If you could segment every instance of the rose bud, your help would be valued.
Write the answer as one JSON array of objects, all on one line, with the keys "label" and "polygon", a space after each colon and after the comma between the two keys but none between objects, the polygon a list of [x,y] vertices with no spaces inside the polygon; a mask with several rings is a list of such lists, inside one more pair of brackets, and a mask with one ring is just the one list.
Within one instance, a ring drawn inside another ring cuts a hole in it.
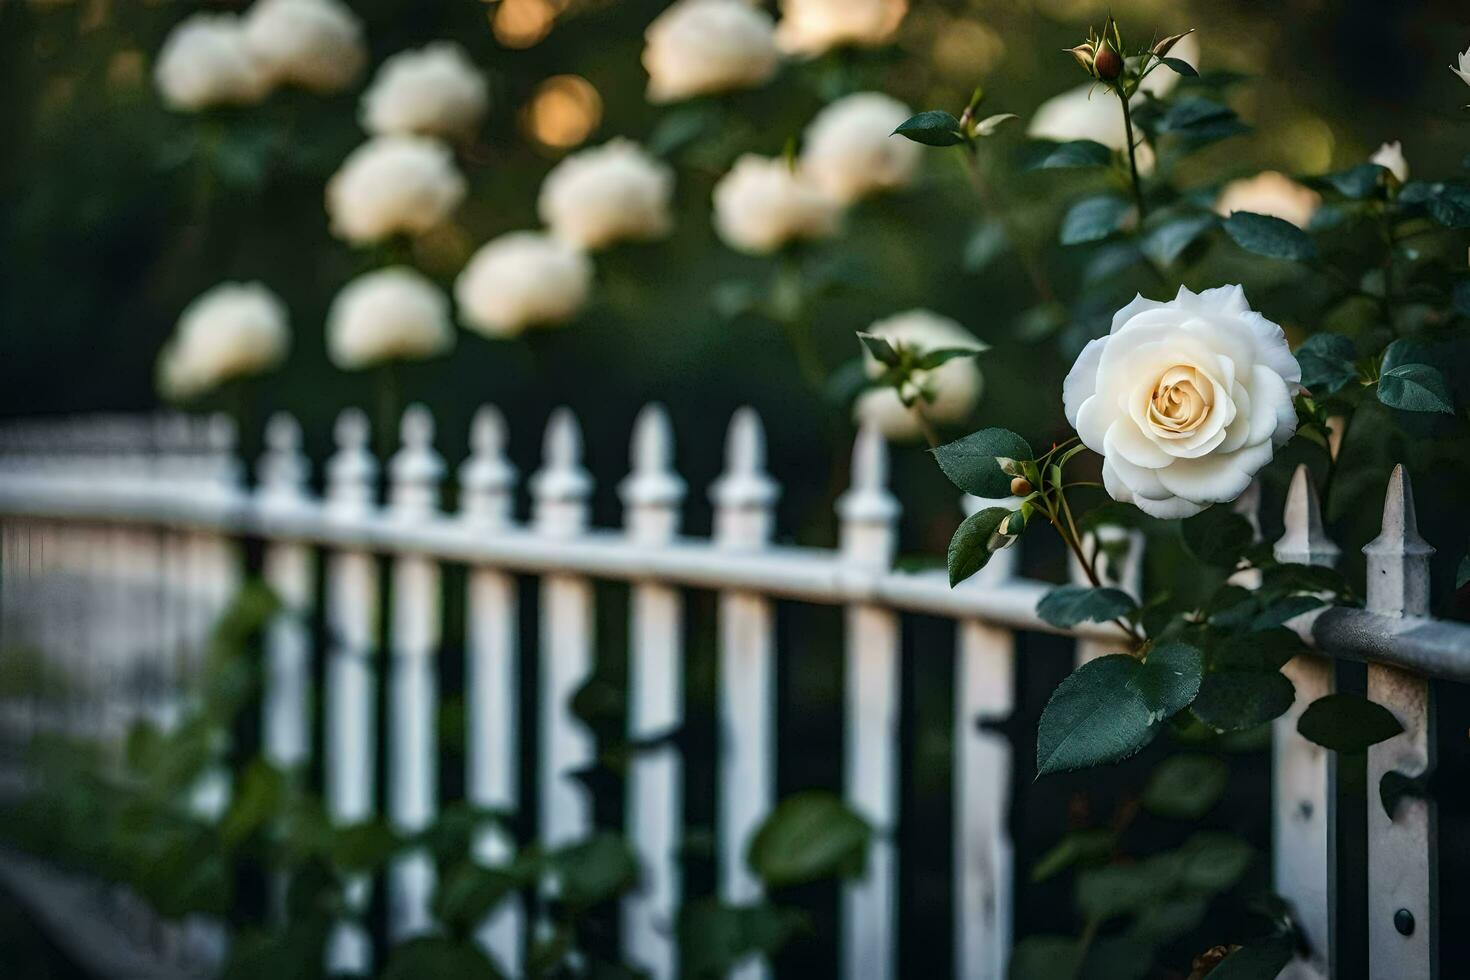
[{"label": "rose bud", "polygon": [[1122,73],[1124,65],[1122,57],[1108,44],[1104,44],[1098,51],[1094,60],[1094,70],[1097,77],[1105,81],[1115,81]]},{"label": "rose bud", "polygon": [[1082,69],[1090,75],[1096,75],[1094,64],[1095,54],[1094,46],[1090,43],[1083,43],[1068,50]]},{"label": "rose bud", "polygon": [[1024,496],[1030,494],[1033,488],[1029,482],[1023,477],[1014,477],[1010,484],[1010,491],[1013,496]]}]

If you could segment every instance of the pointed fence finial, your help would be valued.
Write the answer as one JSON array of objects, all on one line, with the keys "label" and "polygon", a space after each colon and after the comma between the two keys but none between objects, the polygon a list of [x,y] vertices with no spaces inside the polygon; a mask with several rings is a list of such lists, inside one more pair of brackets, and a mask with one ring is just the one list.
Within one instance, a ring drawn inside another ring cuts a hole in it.
[{"label": "pointed fence finial", "polygon": [[575,416],[569,408],[564,406],[555,410],[548,421],[544,442],[542,467],[531,477],[530,488],[534,503],[534,524],[543,533],[558,535],[573,535],[585,528],[587,521],[588,500],[593,488],[592,476],[582,465],[582,441],[580,429]]},{"label": "pointed fence finial", "polygon": [[309,463],[301,448],[302,436],[300,425],[294,417],[284,412],[277,412],[268,419],[264,434],[265,450],[257,466],[262,501],[272,506],[296,504],[306,499],[306,486],[310,470]]},{"label": "pointed fence finial", "polygon": [[673,468],[674,447],[672,427],[663,405],[655,403],[643,407],[634,423],[631,444],[631,473],[619,485],[619,495],[626,509],[625,526],[632,537],[649,542],[667,540],[677,533],[680,520],[680,507],[686,494],[686,483]]},{"label": "pointed fence finial", "polygon": [[370,508],[374,501],[374,485],[377,474],[377,463],[368,448],[371,432],[367,416],[360,409],[350,408],[339,414],[334,430],[337,450],[327,463],[327,500],[332,509],[339,513],[353,513]]},{"label": "pointed fence finial", "polygon": [[412,404],[404,411],[400,426],[400,447],[390,461],[391,491],[391,506],[396,516],[422,517],[433,512],[438,508],[440,483],[443,478],[445,467],[443,460],[433,449],[434,422],[430,411],[423,404]]},{"label": "pointed fence finial", "polygon": [[1367,558],[1367,609],[1387,615],[1411,617],[1428,615],[1430,592],[1430,558],[1436,550],[1419,535],[1410,478],[1403,465],[1397,464],[1391,474],[1386,491],[1380,535],[1362,549]]},{"label": "pointed fence finial", "polygon": [[1336,567],[1340,556],[1340,549],[1327,535],[1323,522],[1317,493],[1307,466],[1302,464],[1297,467],[1291,482],[1284,511],[1284,534],[1274,545],[1273,551],[1277,560],[1284,563],[1306,564],[1331,568]]},{"label": "pointed fence finial", "polygon": [[896,522],[900,512],[899,502],[888,489],[889,467],[887,443],[880,431],[872,424],[865,424],[857,434],[852,455],[850,488],[837,500],[836,508],[842,523],[841,543],[844,554],[851,561],[886,566],[891,563],[896,545]]},{"label": "pointed fence finial", "polygon": [[460,512],[463,517],[484,526],[504,525],[510,522],[513,506],[513,492],[518,472],[506,456],[507,437],[505,420],[497,408],[482,404],[472,420],[469,440],[471,453],[459,470],[460,494]]},{"label": "pointed fence finial", "polygon": [[207,489],[223,493],[239,490],[243,484],[243,467],[236,456],[238,429],[234,419],[222,412],[216,412],[200,420],[196,432],[197,448],[200,453],[199,475]]},{"label": "pointed fence finial", "polygon": [[759,547],[770,539],[773,528],[773,507],[779,495],[779,487],[765,470],[765,437],[759,416],[748,406],[736,410],[726,434],[726,469],[710,488],[710,497],[715,506],[715,539],[723,547]]}]

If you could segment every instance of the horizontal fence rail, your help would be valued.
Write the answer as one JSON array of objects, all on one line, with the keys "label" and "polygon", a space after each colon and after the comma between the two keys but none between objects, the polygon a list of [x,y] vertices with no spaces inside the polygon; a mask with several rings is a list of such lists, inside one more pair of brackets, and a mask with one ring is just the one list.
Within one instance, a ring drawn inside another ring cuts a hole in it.
[{"label": "horizontal fence rail", "polygon": [[[133,718],[177,719],[212,624],[242,579],[241,541],[262,541],[262,573],[284,604],[267,637],[262,750],[287,769],[320,755],[328,814],[345,825],[375,814],[378,732],[387,731],[385,818],[404,833],[429,825],[439,804],[438,654],[448,565],[465,566],[465,799],[484,808],[517,808],[526,758],[536,758],[537,838],[555,846],[591,830],[595,802],[574,775],[592,761],[596,747],[568,704],[596,661],[597,580],[628,582],[628,737],[648,742],[683,723],[685,589],[715,593],[718,624],[717,893],[732,904],[760,897],[743,857],[751,833],[776,803],[776,600],[841,607],[844,619],[844,778],[847,801],[878,830],[866,874],[843,887],[839,965],[844,976],[883,979],[898,976],[901,614],[920,613],[954,621],[954,975],[963,978],[1003,978],[1010,948],[1014,880],[1010,839],[1011,741],[979,721],[1003,721],[1013,713],[1017,632],[1057,632],[1035,613],[1050,584],[1018,575],[1014,548],[956,589],[943,572],[894,569],[900,503],[888,489],[887,447],[874,430],[857,435],[848,490],[837,503],[841,540],[831,549],[773,544],[779,485],[767,471],[760,418],[742,408],[728,426],[725,470],[708,491],[716,515],[711,539],[680,533],[687,486],[676,470],[672,429],[661,407],[645,408],[634,427],[621,530],[588,527],[593,478],[584,467],[578,422],[563,408],[549,419],[540,468],[529,477],[530,521],[514,518],[518,473],[506,456],[506,425],[493,407],[482,408],[473,421],[469,457],[457,468],[458,511],[440,509],[449,469],[434,447],[434,420],[422,405],[404,413],[397,453],[379,465],[362,412],[340,416],[320,498],[313,495],[298,425],[286,415],[271,419],[253,487],[235,453],[233,427],[223,418],[88,418],[0,426],[0,649],[33,647],[81,684],[73,704],[6,704],[3,717],[7,742],[50,728],[118,737]],[[1299,702],[1274,725],[1274,879],[1300,918],[1310,952],[1295,968],[1305,975],[1329,976],[1334,936],[1333,758],[1296,734],[1295,719],[1310,700],[1332,690],[1331,656],[1369,660],[1369,693],[1399,717],[1405,733],[1370,750],[1370,776],[1431,768],[1432,677],[1470,681],[1470,627],[1427,618],[1429,548],[1417,534],[1407,474],[1396,469],[1387,491],[1382,535],[1368,546],[1367,608],[1328,607],[1291,623],[1316,649],[1287,665]],[[684,763],[671,745],[639,754],[629,767],[624,821],[645,873],[621,911],[623,955],[659,979],[678,974],[674,921],[683,898]],[[1434,805],[1413,798],[1391,818],[1370,805],[1369,933],[1373,977],[1435,975]],[[392,942],[430,932],[434,868],[427,854],[406,854],[381,881],[356,881],[351,898],[360,912],[384,891]],[[1292,481],[1278,559],[1331,566],[1337,559],[1304,468]],[[507,973],[520,973],[536,910],[509,901],[477,933]],[[375,948],[358,915],[342,920],[328,950],[332,970],[369,968]],[[320,573],[327,637],[319,703],[309,622]],[[535,677],[534,751],[523,745],[517,692],[526,671]],[[490,868],[509,859],[516,844],[497,829],[474,842],[477,858]],[[1142,538],[1130,536],[1115,585],[1140,594]],[[1072,629],[1078,661],[1107,652],[1102,625]],[[188,938],[195,956],[217,955],[222,939],[203,924]],[[534,644],[521,634],[528,602],[537,609]],[[769,976],[768,964],[748,962],[741,977]],[[323,710],[321,745],[313,745],[315,703]],[[1406,935],[1401,910],[1419,924]],[[200,808],[223,807],[203,793]]]}]

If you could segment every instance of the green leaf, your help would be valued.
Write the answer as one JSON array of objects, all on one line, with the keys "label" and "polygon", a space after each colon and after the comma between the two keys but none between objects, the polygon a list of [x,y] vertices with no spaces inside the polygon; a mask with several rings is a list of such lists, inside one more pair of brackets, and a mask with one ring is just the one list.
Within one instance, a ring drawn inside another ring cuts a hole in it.
[{"label": "green leaf", "polygon": [[953,347],[928,350],[918,356],[914,363],[915,370],[931,370],[955,359],[978,356],[990,348],[983,343],[973,347]]},{"label": "green leaf", "polygon": [[985,221],[978,225],[965,244],[962,259],[962,267],[966,272],[975,273],[981,272],[1007,251],[1010,243],[1004,225],[998,221]]},{"label": "green leaf", "polygon": [[436,919],[450,929],[460,934],[468,934],[506,899],[527,883],[519,877],[505,870],[484,868],[470,863],[462,863],[451,869],[437,884],[432,903],[432,910]]},{"label": "green leaf", "polygon": [[1359,695],[1344,693],[1333,693],[1318,699],[1310,704],[1299,718],[1297,728],[1301,735],[1314,743],[1337,752],[1360,752],[1403,731],[1402,725],[1388,709]]},{"label": "green leaf", "polygon": [[1179,882],[1185,888],[1210,893],[1217,893],[1231,887],[1244,875],[1254,855],[1254,851],[1248,843],[1235,835],[1212,831],[1203,831],[1192,835],[1177,851]]},{"label": "green leaf", "polygon": [[1229,107],[1211,99],[1196,96],[1181,98],[1169,107],[1159,121],[1158,127],[1159,133],[1177,133],[1234,118],[1235,114]]},{"label": "green leaf", "polygon": [[1069,832],[1054,846],[1039,859],[1030,874],[1030,882],[1037,883],[1046,880],[1079,863],[1083,864],[1103,860],[1112,854],[1117,842],[1117,835],[1109,830],[1093,828]]},{"label": "green leaf", "polygon": [[1302,369],[1302,384],[1318,396],[1334,393],[1356,379],[1358,375],[1355,363],[1357,352],[1351,340],[1340,335],[1329,333],[1320,333],[1309,336],[1294,353]]},{"label": "green leaf", "polygon": [[1248,520],[1225,505],[1215,505],[1181,522],[1181,531],[1185,545],[1191,554],[1202,562],[1222,568],[1233,569],[1253,543],[1254,532]]},{"label": "green leaf", "polygon": [[897,127],[891,135],[900,135],[919,143],[932,146],[953,146],[964,142],[964,137],[960,131],[960,121],[950,113],[942,110],[929,110],[918,114],[906,120]]},{"label": "green leaf", "polygon": [[1210,810],[1224,793],[1229,774],[1228,766],[1219,758],[1193,754],[1181,754],[1166,759],[1153,773],[1142,795],[1142,803],[1151,812],[1174,819],[1196,820]]},{"label": "green leaf", "polygon": [[751,956],[773,954],[800,933],[811,930],[809,920],[801,910],[764,904],[742,907],[724,905],[713,899],[702,899],[683,906],[679,918],[681,966],[680,975],[695,980],[712,980],[723,977]]},{"label": "green leaf", "polygon": [[1173,896],[1168,901],[1155,903],[1142,908],[1129,932],[1129,937],[1152,947],[1173,941],[1194,930],[1203,922],[1209,906],[1209,898],[1202,896]]},{"label": "green leaf", "polygon": [[1245,730],[1279,717],[1291,707],[1295,697],[1295,691],[1291,681],[1278,671],[1225,670],[1208,674],[1203,678],[1198,695],[1190,708],[1194,716],[1217,733]]},{"label": "green leaf", "polygon": [[985,508],[965,519],[952,536],[947,555],[947,566],[951,588],[973,575],[987,564],[994,552],[1005,546],[1011,539],[998,533],[1000,524],[1013,513],[1005,508]]},{"label": "green leaf", "polygon": [[1068,585],[1056,588],[1047,593],[1037,605],[1037,614],[1046,622],[1060,629],[1068,629],[1084,622],[1102,622],[1126,616],[1136,611],[1137,605],[1131,596],[1117,588],[1098,588]]},{"label": "green leaf", "polygon": [[954,485],[964,492],[978,497],[995,499],[1010,497],[1011,476],[1003,471],[998,459],[1028,461],[1034,458],[1032,448],[1018,435],[1003,428],[986,428],[936,448],[932,452],[941,469]]},{"label": "green leaf", "polygon": [[841,798],[827,791],[810,790],[794,794],[781,801],[752,836],[747,856],[750,866],[769,889],[778,889],[834,876],[860,873],[865,864],[867,848],[873,832],[867,821],[849,808]]},{"label": "green leaf", "polygon": [[1275,980],[1291,961],[1294,954],[1291,938],[1286,936],[1277,936],[1242,946],[1224,959],[1208,974],[1210,980]]},{"label": "green leaf", "polygon": [[1077,140],[1063,143],[1038,143],[1034,158],[1027,169],[1038,170],[1108,166],[1113,160],[1113,151],[1103,144],[1090,140]]},{"label": "green leaf", "polygon": [[996,113],[981,119],[974,124],[974,134],[981,137],[987,137],[994,134],[1003,123],[1020,118],[1016,113]]},{"label": "green leaf", "polygon": [[1433,193],[1426,202],[1429,213],[1434,220],[1446,227],[1459,229],[1470,227],[1470,186],[1460,182],[1444,182],[1431,185]]},{"label": "green leaf", "polygon": [[1139,910],[1155,903],[1171,889],[1177,874],[1177,865],[1166,855],[1161,855],[1131,864],[1115,864],[1080,872],[1077,881],[1077,903],[1086,917],[1100,922]]},{"label": "green leaf", "polygon": [[499,980],[503,976],[493,963],[470,941],[459,942],[437,937],[422,937],[408,940],[392,948],[382,976],[383,980],[420,980],[427,977],[452,977],[456,980]]},{"label": "green leaf", "polygon": [[1196,68],[1188,62],[1181,59],[1170,57],[1165,57],[1160,59],[1163,65],[1181,76],[1196,78],[1200,76]]},{"label": "green leaf", "polygon": [[1296,655],[1306,651],[1306,647],[1298,635],[1291,630],[1280,627],[1268,630],[1238,634],[1224,638],[1214,649],[1212,661],[1217,669],[1229,671],[1277,671]]},{"label": "green leaf", "polygon": [[276,814],[282,802],[286,786],[283,773],[262,760],[256,760],[250,764],[238,781],[229,807],[219,823],[219,833],[226,848],[236,846],[259,829]]},{"label": "green leaf", "polygon": [[1384,185],[1385,168],[1378,164],[1364,163],[1340,172],[1324,175],[1320,180],[1348,199],[1359,200],[1375,195]]},{"label": "green leaf", "polygon": [[330,858],[336,867],[347,872],[370,872],[382,868],[401,844],[400,839],[386,823],[381,821],[368,821],[332,829],[328,850]]},{"label": "green leaf", "polygon": [[1062,220],[1059,236],[1060,242],[1065,245],[1079,244],[1101,240],[1120,230],[1132,209],[1131,203],[1120,195],[1102,194],[1083,199],[1071,206]]},{"label": "green leaf", "polygon": [[1250,252],[1272,258],[1294,261],[1309,261],[1317,256],[1317,246],[1305,232],[1285,220],[1276,217],[1244,211],[1235,211],[1222,223],[1226,232],[1236,244]]},{"label": "green leaf", "polygon": [[1148,232],[1142,240],[1141,247],[1144,254],[1157,264],[1166,267],[1172,265],[1187,248],[1202,235],[1220,224],[1219,217],[1212,214],[1186,216],[1166,222]]},{"label": "green leaf", "polygon": [[1378,385],[1378,398],[1380,402],[1392,408],[1410,412],[1454,414],[1453,400],[1447,382],[1438,369],[1426,364],[1405,364],[1384,372],[1380,377]]},{"label": "green leaf", "polygon": [[547,855],[547,866],[559,881],[559,898],[573,908],[586,909],[608,900],[636,884],[639,874],[638,862],[629,845],[620,835],[610,832],[600,832],[586,840],[578,842]]},{"label": "green leaf", "polygon": [[1135,682],[1152,712],[1162,721],[1189,706],[1198,693],[1202,678],[1203,662],[1201,650],[1182,641],[1155,645],[1148,653]]},{"label": "green leaf", "polygon": [[1078,975],[1079,961],[1088,954],[1074,937],[1047,935],[1032,935],[1021,939],[1014,948],[1007,976],[1009,980],[1052,980]]},{"label": "green leaf", "polygon": [[1324,605],[1326,601],[1320,597],[1308,595],[1295,595],[1269,602],[1251,621],[1250,626],[1252,630],[1268,630],[1281,626],[1295,617]]},{"label": "green leaf", "polygon": [[860,332],[856,334],[864,346],[880,363],[888,366],[895,367],[901,363],[901,358],[896,350],[886,338],[866,333]]},{"label": "green leaf", "polygon": [[1314,593],[1324,592],[1339,595],[1349,594],[1350,590],[1342,574],[1333,568],[1295,563],[1284,563],[1264,569],[1261,589],[1270,592],[1295,593],[1299,592]]}]

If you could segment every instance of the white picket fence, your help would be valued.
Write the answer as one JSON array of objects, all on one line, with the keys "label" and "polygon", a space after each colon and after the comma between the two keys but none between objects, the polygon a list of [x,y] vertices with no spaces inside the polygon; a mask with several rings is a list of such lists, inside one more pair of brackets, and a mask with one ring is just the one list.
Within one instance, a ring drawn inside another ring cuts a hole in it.
[{"label": "white picket fence", "polygon": [[[888,490],[886,446],[872,431],[857,436],[849,490],[839,499],[840,547],[821,549],[772,544],[779,485],[766,470],[762,422],[747,408],[730,420],[724,472],[708,490],[715,514],[712,540],[679,534],[686,487],[675,468],[670,421],[655,405],[635,423],[621,530],[588,528],[593,479],[582,464],[578,422],[563,408],[548,421],[540,470],[530,477],[531,519],[515,520],[517,473],[506,457],[502,416],[487,406],[475,417],[454,514],[439,509],[447,466],[435,452],[432,416],[418,405],[403,415],[400,448],[388,462],[384,505],[366,417],[352,409],[339,417],[321,499],[311,496],[298,425],[285,415],[270,420],[255,490],[248,492],[225,419],[109,417],[11,424],[0,429],[0,650],[38,649],[71,680],[71,702],[0,704],[4,740],[13,747],[50,725],[75,733],[117,734],[139,715],[169,721],[197,670],[204,636],[241,581],[240,539],[265,540],[264,574],[286,605],[268,637],[263,747],[283,767],[322,753],[329,814],[345,824],[373,816],[376,726],[388,725],[387,818],[405,832],[426,826],[439,805],[436,684],[445,562],[466,566],[466,798],[475,805],[515,809],[523,752],[517,743],[519,670],[536,669],[540,840],[555,845],[590,832],[593,802],[572,774],[593,761],[594,744],[568,703],[594,666],[594,580],[629,582],[629,735],[645,740],[682,723],[684,589],[714,590],[719,595],[718,859],[721,897],[739,905],[761,894],[743,859],[749,835],[773,805],[780,736],[774,716],[775,602],[782,599],[846,608],[845,795],[879,829],[866,876],[845,886],[842,898],[841,975],[882,980],[897,976],[900,617],[919,612],[957,621],[953,784],[955,975],[966,980],[1006,976],[1014,886],[1009,832],[1010,742],[975,723],[1012,713],[1016,631],[1052,631],[1034,612],[1050,585],[1017,576],[1014,548],[954,590],[942,570],[904,573],[893,568],[899,503]],[[1369,660],[1370,695],[1398,715],[1406,732],[1370,750],[1370,787],[1389,769],[1416,776],[1432,765],[1430,676],[1470,680],[1470,627],[1427,619],[1429,547],[1418,537],[1407,476],[1397,469],[1388,485],[1382,535],[1368,546],[1367,608],[1312,612],[1293,624],[1325,654]],[[1335,901],[1333,757],[1296,734],[1295,716],[1333,685],[1329,659],[1303,655],[1289,666],[1299,702],[1274,728],[1275,887],[1293,904],[1313,953],[1291,967],[1293,976],[1331,976]],[[1371,976],[1400,978],[1436,976],[1435,832],[1432,801],[1407,799],[1389,821],[1373,794],[1369,804]],[[624,901],[624,954],[659,979],[677,975],[673,922],[681,900],[682,762],[673,747],[639,753],[628,777],[626,827],[645,868],[641,887]],[[433,868],[425,855],[399,861],[387,876],[390,931],[395,941],[429,931]],[[1339,553],[1326,536],[1305,470],[1293,482],[1278,557],[1330,566]],[[313,746],[311,616],[318,561],[325,561],[325,744]],[[527,911],[511,903],[483,926],[482,943],[513,976],[523,960]],[[366,969],[372,949],[360,925],[344,921],[328,953],[334,969]],[[536,664],[519,663],[522,575],[538,576]],[[379,555],[391,559],[391,634],[379,650]],[[487,866],[505,859],[513,843],[489,833],[478,848]],[[1101,627],[1076,631],[1078,660],[1103,652]],[[1135,541],[1120,584],[1138,589],[1139,549]],[[388,718],[376,718],[378,683],[388,684]],[[758,979],[770,969],[753,961],[738,975]]]}]

